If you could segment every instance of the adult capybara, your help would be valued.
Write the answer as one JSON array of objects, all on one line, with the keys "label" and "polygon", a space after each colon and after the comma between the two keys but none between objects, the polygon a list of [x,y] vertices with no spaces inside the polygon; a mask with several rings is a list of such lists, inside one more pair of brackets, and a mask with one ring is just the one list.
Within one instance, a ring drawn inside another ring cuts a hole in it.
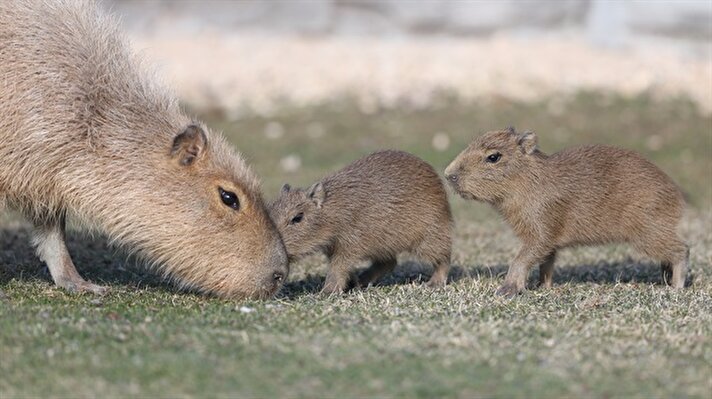
[{"label": "adult capybara", "polygon": [[522,247],[512,262],[504,283],[498,291],[502,295],[512,295],[524,290],[529,269],[540,264],[540,285],[547,287],[551,286],[555,255],[558,249],[576,245],[590,245],[617,242],[628,242],[644,254],[662,262],[663,276],[675,288],[684,287],[689,254],[688,247],[679,237],[676,231],[685,206],[681,191],[664,172],[635,152],[609,146],[593,145],[572,148],[548,155],[537,149],[537,136],[531,132],[517,133],[513,128],[489,132],[475,139],[445,170],[446,179],[462,197],[491,203],[504,217],[522,242]]},{"label": "adult capybara", "polygon": [[428,284],[432,286],[445,286],[450,266],[451,240],[453,224],[449,205],[444,187],[438,175],[428,163],[406,152],[389,150],[374,153],[358,160],[305,189],[293,189],[288,185],[284,186],[278,199],[269,205],[270,213],[282,236],[290,259],[297,259],[313,252],[324,252],[331,261],[323,292],[328,293],[342,292],[347,288],[353,268],[360,262],[370,261],[372,266],[360,275],[359,284],[368,285],[396,267],[397,254],[408,252],[433,265],[435,270]]},{"label": "adult capybara", "polygon": [[103,288],[83,280],[75,269],[65,244],[65,220],[68,215],[97,229],[115,242],[140,255],[183,286],[227,297],[266,297],[277,291],[288,272],[287,257],[278,233],[264,207],[257,179],[242,159],[220,135],[211,132],[182,113],[175,99],[146,73],[129,50],[112,19],[101,13],[91,1],[59,1],[5,0],[0,2],[0,195],[5,204],[22,212],[36,227],[35,243],[39,257],[46,262],[56,285],[72,291],[103,292]]}]

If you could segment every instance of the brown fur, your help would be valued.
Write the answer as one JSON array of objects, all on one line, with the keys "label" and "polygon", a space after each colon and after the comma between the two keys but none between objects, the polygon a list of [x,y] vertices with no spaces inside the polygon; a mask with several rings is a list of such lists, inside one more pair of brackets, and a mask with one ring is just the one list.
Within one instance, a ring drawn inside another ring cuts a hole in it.
[{"label": "brown fur", "polygon": [[[20,211],[37,226],[36,244],[39,256],[46,262],[57,285],[72,290],[102,292],[103,288],[84,281],[76,271],[64,243],[65,215],[72,216],[108,235],[111,240],[143,256],[182,285],[227,297],[264,297],[275,293],[288,272],[286,254],[277,232],[264,207],[257,178],[221,135],[212,133],[183,114],[172,96],[156,84],[130,53],[112,20],[98,11],[92,1],[28,1],[0,0],[0,198],[8,205]],[[222,203],[218,187],[236,194],[241,205],[235,210]]]},{"label": "brown fur", "polygon": [[[684,286],[689,252],[687,246],[678,236],[676,230],[685,206],[682,194],[670,178],[654,165],[635,152],[608,146],[594,145],[570,148],[548,156],[538,150],[536,136],[531,131],[520,134],[511,129],[489,132],[477,138],[447,167],[445,174],[452,187],[464,197],[490,203],[502,214],[522,242],[522,248],[512,262],[500,293],[511,295],[524,289],[530,267],[540,265],[540,284],[548,288],[551,284],[555,254],[558,249],[576,245],[589,245],[619,242],[630,243],[643,254],[661,261],[664,276],[676,289]],[[497,162],[487,162],[487,157],[496,153],[502,156]]]},{"label": "brown fur", "polygon": [[[291,189],[287,184],[282,190],[280,197],[270,205],[270,213],[280,231],[290,258],[295,259],[314,252],[323,252],[330,258],[330,267],[323,291],[327,293],[341,292],[347,288],[352,269],[357,263],[367,261],[373,263],[360,277],[360,284],[367,285],[395,268],[397,254],[409,252],[433,265],[436,269],[429,282],[432,287],[445,285],[450,265],[452,221],[448,200],[441,180],[429,164],[410,154],[398,151],[380,151],[360,159],[306,189]],[[299,223],[289,223],[299,214],[304,215]]]}]

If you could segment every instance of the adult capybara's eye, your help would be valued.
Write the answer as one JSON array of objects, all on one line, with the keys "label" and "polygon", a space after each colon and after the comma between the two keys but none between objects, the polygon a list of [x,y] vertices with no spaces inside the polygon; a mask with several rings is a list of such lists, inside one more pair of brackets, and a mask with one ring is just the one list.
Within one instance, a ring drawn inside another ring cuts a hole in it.
[{"label": "adult capybara's eye", "polygon": [[238,198],[236,194],[232,192],[224,190],[223,188],[219,187],[219,192],[222,202],[227,206],[235,210],[238,210],[240,206]]},{"label": "adult capybara's eye", "polygon": [[291,224],[295,224],[300,222],[303,220],[304,214],[301,212],[299,213],[291,219],[289,223]]},{"label": "adult capybara's eye", "polygon": [[487,162],[490,163],[495,163],[499,161],[501,157],[501,153],[497,152],[494,153],[489,155],[486,159]]}]

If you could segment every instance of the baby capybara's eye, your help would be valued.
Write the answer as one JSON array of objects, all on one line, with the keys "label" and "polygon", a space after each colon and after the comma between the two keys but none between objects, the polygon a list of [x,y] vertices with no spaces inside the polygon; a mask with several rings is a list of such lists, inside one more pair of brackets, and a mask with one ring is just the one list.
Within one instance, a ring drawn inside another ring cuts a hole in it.
[{"label": "baby capybara's eye", "polygon": [[501,156],[501,153],[497,152],[496,153],[490,154],[486,159],[487,162],[490,163],[495,163],[500,160]]},{"label": "baby capybara's eye", "polygon": [[222,202],[227,206],[235,210],[238,210],[240,205],[237,195],[233,192],[227,191],[219,187],[219,192]]},{"label": "baby capybara's eye", "polygon": [[300,212],[290,220],[290,224],[295,224],[300,222],[303,220],[304,214],[301,212]]}]

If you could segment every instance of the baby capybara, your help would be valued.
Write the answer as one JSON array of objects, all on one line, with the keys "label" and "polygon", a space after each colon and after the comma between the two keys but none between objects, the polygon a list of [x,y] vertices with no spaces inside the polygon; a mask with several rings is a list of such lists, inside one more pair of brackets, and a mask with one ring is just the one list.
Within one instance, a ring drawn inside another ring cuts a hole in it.
[{"label": "baby capybara", "polygon": [[540,286],[551,287],[556,250],[569,246],[627,242],[644,254],[662,262],[663,278],[676,288],[684,287],[689,253],[687,245],[681,240],[676,231],[685,206],[681,191],[664,172],[635,152],[605,145],[592,145],[572,148],[548,155],[537,149],[537,136],[531,132],[517,133],[512,127],[505,130],[489,132],[475,139],[446,169],[445,175],[451,186],[464,198],[491,203],[504,217],[522,242],[522,247],[511,263],[504,283],[497,292],[503,295],[514,295],[524,289],[529,270],[536,265],[540,265]]},{"label": "baby capybara", "polygon": [[278,199],[269,206],[270,213],[282,236],[290,259],[297,259],[310,253],[324,252],[331,261],[322,293],[342,292],[347,288],[354,267],[362,261],[372,262],[371,267],[359,276],[358,284],[367,285],[394,269],[397,254],[408,252],[433,265],[435,270],[428,283],[431,286],[443,286],[446,282],[450,265],[452,225],[451,212],[444,187],[438,175],[428,163],[406,152],[389,150],[377,152],[360,159],[305,189],[292,189],[288,184],[284,186]]},{"label": "baby capybara", "polygon": [[101,12],[92,1],[68,0],[0,0],[0,202],[23,213],[35,226],[34,242],[56,285],[71,291],[102,293],[104,288],[83,279],[76,270],[65,243],[65,218],[72,217],[107,235],[111,241],[139,255],[182,286],[226,297],[268,297],[279,289],[287,275],[287,256],[278,232],[266,211],[256,176],[225,139],[183,114],[176,99],[147,73],[125,43],[114,20]]}]

